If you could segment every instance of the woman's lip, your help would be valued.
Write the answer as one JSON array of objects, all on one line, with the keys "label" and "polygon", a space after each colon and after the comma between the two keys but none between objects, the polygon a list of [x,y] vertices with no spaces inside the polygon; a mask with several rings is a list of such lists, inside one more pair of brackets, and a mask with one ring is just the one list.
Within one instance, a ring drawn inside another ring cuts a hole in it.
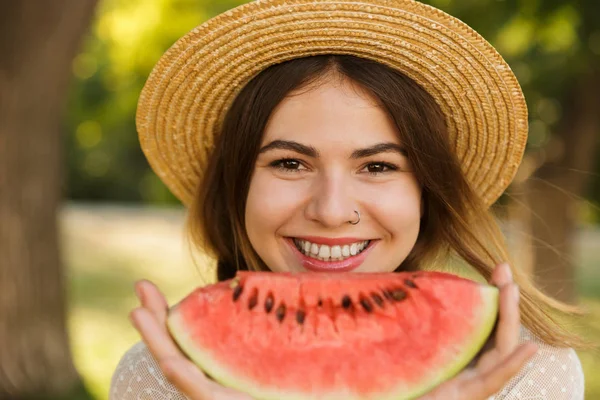
[{"label": "woman's lip", "polygon": [[328,262],[315,259],[307,256],[300,252],[291,238],[286,238],[286,241],[290,246],[304,268],[311,271],[318,272],[346,272],[351,271],[359,267],[363,262],[367,255],[378,241],[376,240],[371,240],[368,246],[360,253],[354,256],[352,256],[342,261],[333,261]]},{"label": "woman's lip", "polygon": [[308,241],[312,243],[319,244],[319,245],[324,244],[329,246],[340,245],[340,246],[348,244],[349,245],[353,243],[363,242],[371,239],[367,239],[352,237],[330,238],[325,237],[313,236],[294,237],[297,239]]}]

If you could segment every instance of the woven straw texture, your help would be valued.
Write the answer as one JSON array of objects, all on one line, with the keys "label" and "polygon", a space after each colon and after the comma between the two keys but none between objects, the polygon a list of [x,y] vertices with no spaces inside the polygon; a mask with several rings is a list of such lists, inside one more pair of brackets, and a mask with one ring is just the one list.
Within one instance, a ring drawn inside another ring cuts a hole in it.
[{"label": "woven straw texture", "polygon": [[142,148],[152,168],[175,195],[187,206],[191,203],[227,110],[243,86],[268,66],[296,58],[322,54],[345,54],[371,59],[396,69],[413,79],[432,95],[445,114],[452,145],[459,158],[468,181],[487,205],[493,204],[513,179],[522,158],[527,138],[527,108],[520,86],[506,62],[486,40],[461,21],[437,9],[412,0],[267,0],[252,2],[235,8],[205,22],[177,41],[161,58],[150,75],[139,99],[137,115],[137,127]]}]

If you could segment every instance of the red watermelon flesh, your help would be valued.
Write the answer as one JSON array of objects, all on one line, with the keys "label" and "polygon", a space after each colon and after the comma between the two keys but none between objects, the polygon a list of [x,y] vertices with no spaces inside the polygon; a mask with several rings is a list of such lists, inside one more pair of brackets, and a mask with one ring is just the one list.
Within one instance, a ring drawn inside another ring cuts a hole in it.
[{"label": "red watermelon flesh", "polygon": [[183,351],[204,371],[218,382],[247,393],[257,399],[313,399],[338,400],[369,399],[394,400],[415,398],[453,376],[467,365],[483,346],[494,327],[498,309],[498,291],[495,287],[478,283],[445,273],[420,271],[415,273],[338,273],[334,274],[314,273],[289,274],[266,272],[239,272],[235,279],[200,288],[171,309],[168,321],[170,332]]}]

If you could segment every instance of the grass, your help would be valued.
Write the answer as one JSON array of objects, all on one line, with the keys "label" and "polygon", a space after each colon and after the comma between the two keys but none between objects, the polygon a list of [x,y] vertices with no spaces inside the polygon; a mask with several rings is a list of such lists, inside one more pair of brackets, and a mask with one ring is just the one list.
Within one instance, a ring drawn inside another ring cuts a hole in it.
[{"label": "grass", "polygon": [[[202,275],[190,260],[183,238],[183,215],[181,210],[70,205],[64,211],[61,218],[61,228],[63,243],[63,255],[66,263],[69,295],[69,326],[75,362],[85,381],[87,387],[97,399],[107,399],[111,376],[119,360],[125,351],[140,339],[129,323],[128,314],[137,304],[133,289],[134,281],[141,279],[149,279],[158,284],[171,304],[175,302],[203,282]],[[583,232],[578,238],[578,257],[579,271],[578,282],[583,306],[590,310],[589,324],[581,328],[582,334],[600,344],[600,250],[597,245],[600,241],[600,230]],[[578,352],[586,374],[586,399],[600,399],[600,356],[589,352]],[[200,266],[209,261],[200,259]]]}]

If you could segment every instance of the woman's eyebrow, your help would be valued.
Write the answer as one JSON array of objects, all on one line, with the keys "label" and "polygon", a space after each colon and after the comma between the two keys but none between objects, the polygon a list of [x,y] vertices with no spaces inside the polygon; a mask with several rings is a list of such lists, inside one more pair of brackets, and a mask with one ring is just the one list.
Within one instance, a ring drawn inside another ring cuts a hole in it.
[{"label": "woman's eyebrow", "polygon": [[319,152],[312,146],[304,145],[294,141],[280,140],[275,140],[264,146],[259,150],[259,154],[263,153],[270,150],[275,149],[289,150],[297,152],[313,158],[319,158]]},{"label": "woman's eyebrow", "polygon": [[355,150],[351,155],[350,159],[356,159],[368,157],[381,153],[388,152],[396,152],[404,156],[407,156],[406,150],[400,145],[392,142],[385,142],[383,143],[379,143],[369,147],[362,149]]},{"label": "woman's eyebrow", "polygon": [[[308,146],[294,141],[282,140],[274,140],[260,149],[259,154],[266,152],[273,149],[290,150],[314,158],[319,158],[319,152],[312,146]],[[351,154],[350,159],[356,159],[363,158],[386,152],[396,152],[404,156],[407,155],[406,150],[401,146],[395,143],[389,142],[382,142],[366,148],[356,150]]]}]

